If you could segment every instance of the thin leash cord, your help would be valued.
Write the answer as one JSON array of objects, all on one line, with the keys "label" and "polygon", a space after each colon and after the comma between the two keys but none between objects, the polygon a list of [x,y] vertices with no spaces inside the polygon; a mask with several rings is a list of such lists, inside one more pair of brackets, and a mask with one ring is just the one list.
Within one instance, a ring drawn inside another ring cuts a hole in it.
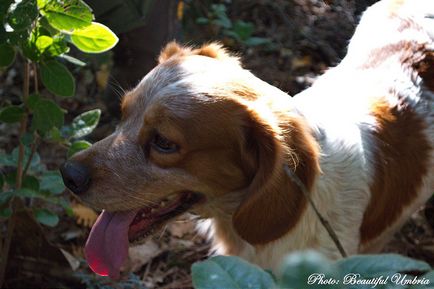
[{"label": "thin leash cord", "polygon": [[318,218],[323,226],[324,227],[335,244],[340,253],[343,258],[347,257],[347,255],[335,232],[326,219],[321,215],[316,206],[311,198],[309,193],[305,186],[304,185],[300,180],[288,166],[287,164],[284,164],[284,170],[286,174],[290,177],[301,190],[313,209]]}]

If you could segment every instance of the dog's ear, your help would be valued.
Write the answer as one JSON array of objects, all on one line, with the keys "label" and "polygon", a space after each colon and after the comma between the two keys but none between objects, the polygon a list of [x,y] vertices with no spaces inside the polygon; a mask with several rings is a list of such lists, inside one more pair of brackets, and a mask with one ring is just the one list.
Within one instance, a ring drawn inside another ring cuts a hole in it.
[{"label": "dog's ear", "polygon": [[167,44],[162,50],[158,58],[158,61],[160,64],[166,61],[172,57],[176,55],[184,55],[189,54],[191,53],[191,49],[187,47],[182,46],[175,41],[172,41]]},{"label": "dog's ear", "polygon": [[208,57],[224,61],[232,61],[239,65],[239,60],[237,56],[232,55],[220,44],[215,42],[202,45],[201,47],[195,49],[185,46],[183,46],[174,41],[172,41],[165,46],[162,50],[159,56],[158,61],[160,64],[166,61],[175,56],[199,55]]},{"label": "dog's ear", "polygon": [[224,48],[222,44],[216,42],[212,42],[212,43],[205,44],[203,45],[199,48],[192,50],[193,54],[205,56],[213,58],[224,61],[232,61],[237,63],[238,65],[239,61],[239,58],[231,54]]},{"label": "dog's ear", "polygon": [[232,220],[234,228],[241,237],[252,245],[261,245],[275,240],[281,237],[294,227],[297,223],[307,205],[307,201],[298,185],[293,182],[285,173],[283,166],[286,162],[309,191],[312,186],[315,178],[319,172],[319,147],[305,122],[300,117],[290,117],[285,122],[285,127],[273,125],[255,112],[250,112],[249,123],[247,130],[245,158],[255,158],[257,169],[252,181],[248,187],[246,196],[234,213]]}]

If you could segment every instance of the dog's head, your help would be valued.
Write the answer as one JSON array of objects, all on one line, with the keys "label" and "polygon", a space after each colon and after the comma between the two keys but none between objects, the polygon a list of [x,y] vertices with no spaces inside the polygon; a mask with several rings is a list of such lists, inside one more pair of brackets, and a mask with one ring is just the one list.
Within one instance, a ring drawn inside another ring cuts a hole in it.
[{"label": "dog's head", "polygon": [[93,207],[105,210],[94,227],[87,245],[87,257],[96,272],[116,277],[126,253],[114,255],[112,251],[125,252],[129,241],[136,241],[146,236],[172,218],[186,211],[190,210],[204,217],[212,217],[216,214],[225,214],[231,218],[236,232],[245,240],[253,244],[261,244],[277,239],[288,231],[296,220],[292,220],[304,208],[304,199],[298,188],[284,175],[283,164],[288,164],[309,189],[318,170],[318,148],[302,118],[291,112],[289,96],[260,80],[241,67],[237,58],[230,55],[218,44],[209,44],[196,49],[183,47],[171,42],[161,53],[158,65],[131,91],[124,96],[122,102],[122,120],[113,134],[74,156],[61,169],[66,185],[85,202]]}]

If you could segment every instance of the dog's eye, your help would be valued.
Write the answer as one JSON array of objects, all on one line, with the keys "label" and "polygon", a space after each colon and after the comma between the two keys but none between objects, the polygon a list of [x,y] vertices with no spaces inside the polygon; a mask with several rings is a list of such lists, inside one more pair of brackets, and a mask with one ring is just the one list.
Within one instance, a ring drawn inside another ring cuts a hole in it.
[{"label": "dog's eye", "polygon": [[161,153],[173,153],[177,151],[178,151],[179,147],[176,143],[172,142],[164,137],[157,133],[156,133],[153,138],[150,144],[154,149]]}]

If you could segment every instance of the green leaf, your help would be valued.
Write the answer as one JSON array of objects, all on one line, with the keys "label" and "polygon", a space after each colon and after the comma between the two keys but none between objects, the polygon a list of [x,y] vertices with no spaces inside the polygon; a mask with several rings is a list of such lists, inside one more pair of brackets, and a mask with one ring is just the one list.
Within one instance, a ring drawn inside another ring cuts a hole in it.
[{"label": "green leaf", "polygon": [[119,39],[109,28],[102,24],[94,22],[90,26],[80,29],[74,30],[71,35],[71,41],[76,47],[84,52],[91,53],[98,53],[106,51],[110,49],[116,45]]},{"label": "green leaf", "polygon": [[22,181],[22,187],[25,188],[35,191],[39,191],[39,182],[37,178],[33,176],[27,175],[27,177],[26,175]]},{"label": "green leaf", "polygon": [[88,111],[81,114],[74,118],[72,124],[72,135],[70,135],[74,138],[80,138],[85,136],[89,134],[95,129],[99,122],[101,111],[100,109],[93,109],[95,110]]},{"label": "green leaf", "polygon": [[32,109],[33,113],[32,128],[38,130],[43,134],[47,133],[54,127],[59,128],[63,126],[64,120],[64,112],[56,103],[51,100],[45,99],[39,99],[34,105]]},{"label": "green leaf", "polygon": [[[11,156],[10,154],[11,162],[15,164],[13,165],[16,166],[18,161],[19,149],[17,146],[12,152]],[[32,158],[31,162],[30,167],[34,167],[38,165],[40,162],[40,157],[38,153],[36,152],[35,152]],[[31,149],[28,147],[24,147],[24,158],[23,163],[26,164],[31,154]]]},{"label": "green leaf", "polygon": [[37,94],[32,94],[27,98],[27,102],[26,103],[29,109],[32,110],[36,107],[37,102],[38,102],[42,99],[41,95]]},{"label": "green leaf", "polygon": [[274,281],[271,275],[255,265],[249,263],[237,257],[231,256],[216,256],[204,261],[193,264],[192,269],[192,275],[194,288],[199,289],[210,288],[262,288],[266,289],[275,287]]},{"label": "green leaf", "polygon": [[61,176],[59,172],[57,171],[47,171],[42,175],[40,185],[40,190],[43,191],[47,191],[55,195],[61,194],[64,191],[65,187]]},{"label": "green leaf", "polygon": [[83,28],[91,25],[93,19],[93,15],[91,9],[84,2],[79,0],[73,1],[64,1],[63,5],[60,4],[60,1],[43,1],[46,3],[41,3],[44,7],[42,12],[50,24],[50,25],[59,30],[69,30]]},{"label": "green leaf", "polygon": [[234,24],[233,27],[233,31],[238,35],[241,40],[246,40],[249,38],[250,38],[254,31],[254,24],[250,22],[246,22],[241,20],[237,20]]},{"label": "green leaf", "polygon": [[20,140],[23,145],[28,146],[32,144],[34,139],[33,138],[33,134],[32,134],[28,132],[26,132],[21,138],[21,140]]},{"label": "green leaf", "polygon": [[51,140],[56,142],[63,143],[65,141],[64,137],[63,137],[61,132],[57,127],[53,127],[49,132],[46,137],[47,137]]},{"label": "green leaf", "polygon": [[75,92],[75,81],[72,75],[66,67],[62,64],[55,60],[49,60],[51,61],[44,62],[40,64],[41,78],[42,82],[49,91],[59,96],[68,97],[73,96]]},{"label": "green leaf", "polygon": [[0,67],[6,67],[10,65],[14,62],[16,54],[14,49],[11,45],[7,44],[0,44]]},{"label": "green leaf", "polygon": [[335,280],[339,280],[339,276],[338,268],[331,263],[330,261],[320,254],[314,251],[306,251],[304,252],[298,252],[288,255],[283,262],[278,275],[279,283],[279,288],[307,289],[328,288],[341,288],[340,284],[331,284],[325,285],[318,282],[312,282],[314,281],[311,276],[321,277],[313,274],[324,274],[324,279],[331,278]]},{"label": "green leaf", "polygon": [[37,7],[36,0],[25,0],[11,5],[11,8],[8,14],[7,19],[8,24],[15,30],[24,30],[29,28],[38,15],[38,11]]},{"label": "green leaf", "polygon": [[12,214],[12,209],[9,207],[5,207],[7,208],[0,209],[0,218],[9,218]]},{"label": "green leaf", "polygon": [[39,192],[28,188],[21,188],[21,189],[14,191],[14,195],[19,197],[26,198],[35,198],[40,197],[40,196]]},{"label": "green leaf", "polygon": [[336,264],[341,270],[344,275],[350,273],[358,273],[365,278],[378,276],[381,275],[386,275],[391,273],[407,271],[430,271],[430,266],[426,263],[421,261],[413,260],[413,259],[396,254],[380,254],[378,255],[356,255],[337,261]]},{"label": "green leaf", "polygon": [[37,0],[37,5],[39,9],[43,9],[45,6],[50,0]]},{"label": "green leaf", "polygon": [[68,48],[67,43],[63,36],[59,35],[53,37],[53,43],[44,51],[44,55],[49,55],[47,56],[54,57],[59,56],[69,51],[69,46]]},{"label": "green leaf", "polygon": [[204,25],[209,24],[209,19],[208,19],[204,17],[200,17],[196,19],[196,23],[200,25]]},{"label": "green leaf", "polygon": [[[37,178],[33,176],[29,175],[26,175],[22,180],[22,189],[24,189],[32,191],[31,196],[36,195],[39,190],[39,182]],[[11,172],[6,175],[6,182],[11,186],[15,186],[16,178],[16,171],[12,172]],[[27,191],[25,191],[21,194],[26,194]],[[18,191],[18,194],[20,194],[20,191]]]},{"label": "green leaf", "polygon": [[14,195],[14,191],[8,191],[4,192],[1,192],[0,195],[0,205],[3,205],[7,203]]},{"label": "green leaf", "polygon": [[41,54],[44,53],[46,49],[50,47],[53,43],[53,38],[50,37],[45,35],[43,35],[38,37],[35,43],[36,45],[36,47]]},{"label": "green leaf", "polygon": [[35,209],[34,211],[34,215],[37,221],[42,224],[52,227],[56,226],[57,225],[59,221],[59,217],[54,213],[46,209]]},{"label": "green leaf", "polygon": [[271,43],[271,40],[267,38],[255,37],[251,37],[244,41],[244,43],[245,45],[250,46],[255,46],[267,44]]},{"label": "green leaf", "polygon": [[67,156],[69,158],[71,157],[78,152],[86,149],[90,147],[92,144],[88,142],[83,140],[79,140],[79,141],[74,142],[70,147],[68,151]]},{"label": "green leaf", "polygon": [[11,155],[9,155],[3,152],[1,152],[0,155],[0,166],[16,166],[17,164],[13,162]]},{"label": "green leaf", "polygon": [[23,116],[25,112],[23,108],[19,106],[7,106],[0,111],[0,121],[3,122],[8,123],[12,123],[19,122]]}]

